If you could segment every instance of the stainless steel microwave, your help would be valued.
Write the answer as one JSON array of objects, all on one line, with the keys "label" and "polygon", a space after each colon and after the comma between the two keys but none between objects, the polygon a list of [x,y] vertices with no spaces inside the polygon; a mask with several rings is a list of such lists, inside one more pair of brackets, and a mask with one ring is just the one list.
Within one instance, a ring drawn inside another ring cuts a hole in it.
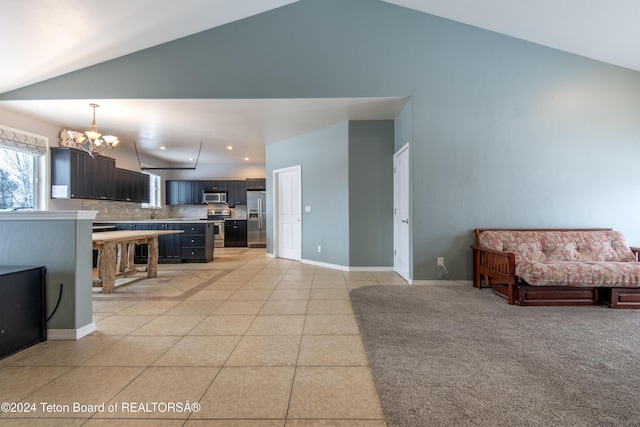
[{"label": "stainless steel microwave", "polygon": [[203,195],[203,203],[207,204],[208,203],[226,203],[227,201],[227,196],[225,192],[205,192]]}]

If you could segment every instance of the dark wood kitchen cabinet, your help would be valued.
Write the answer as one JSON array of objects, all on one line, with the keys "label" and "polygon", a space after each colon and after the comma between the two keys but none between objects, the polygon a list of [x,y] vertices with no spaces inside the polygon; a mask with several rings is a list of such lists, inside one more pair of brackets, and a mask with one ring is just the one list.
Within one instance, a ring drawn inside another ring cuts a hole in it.
[{"label": "dark wood kitchen cabinet", "polygon": [[[134,263],[139,264],[146,264],[148,257],[148,245],[144,244],[140,245],[135,245],[134,256]],[[133,222],[135,223],[118,223],[116,226],[117,230],[131,231],[134,230],[149,230],[149,224]]]},{"label": "dark wood kitchen cabinet", "polygon": [[242,180],[231,180],[227,182],[227,203],[232,206],[239,205],[246,205],[246,196],[247,188],[246,181]]},{"label": "dark wood kitchen cabinet", "polygon": [[51,198],[66,198],[125,201],[144,203],[148,203],[150,198],[149,181],[149,176],[143,173],[116,168],[114,159],[105,156],[97,155],[93,157],[84,151],[66,147],[51,147]]},{"label": "dark wood kitchen cabinet", "polygon": [[228,181],[224,180],[205,180],[207,181],[203,181],[203,188],[204,192],[218,192],[227,191],[228,189]]},{"label": "dark wood kitchen cabinet", "polygon": [[266,178],[247,178],[246,181],[247,190],[266,190]]},{"label": "dark wood kitchen cabinet", "polygon": [[96,155],[95,158],[83,151],[65,147],[51,147],[51,170],[52,198],[67,198],[113,200],[115,196],[115,160],[104,156]]},{"label": "dark wood kitchen cabinet", "polygon": [[[118,230],[184,230],[184,233],[158,236],[159,263],[204,262],[213,261],[214,232],[213,223],[198,222],[194,223],[168,222],[157,221],[151,222],[133,221],[131,222],[94,222],[94,233],[104,227],[112,227]],[[139,264],[146,264],[148,259],[148,244],[135,245],[134,263]],[[94,268],[97,266],[94,258]]]},{"label": "dark wood kitchen cabinet", "polygon": [[115,160],[104,156],[97,156],[93,160],[87,162],[92,164],[93,174],[94,194],[96,199],[109,200],[115,200]]},{"label": "dark wood kitchen cabinet", "polygon": [[[181,249],[181,233],[176,234],[171,234],[158,236],[158,248],[159,252],[158,263],[181,263],[182,250]],[[149,223],[149,230],[181,230],[181,223]]]},{"label": "dark wood kitchen cabinet", "polygon": [[203,190],[204,186],[203,181],[193,181],[169,180],[166,183],[166,205],[181,205],[185,204],[190,205],[195,205],[202,204],[203,198]]},{"label": "dark wood kitchen cabinet", "polygon": [[115,196],[115,159],[97,155],[93,158],[85,152],[84,161],[84,175],[85,183],[84,188],[85,198],[91,199],[108,200],[113,200]]},{"label": "dark wood kitchen cabinet", "polygon": [[184,190],[188,195],[186,196],[190,203],[185,204],[190,204],[197,205],[202,204],[203,200],[203,181],[188,181],[184,186]]},{"label": "dark wood kitchen cabinet", "polygon": [[85,173],[86,169],[86,157],[91,157],[86,153],[69,148],[51,148],[51,183],[52,187],[51,198],[85,198],[87,193],[85,189],[86,183]]},{"label": "dark wood kitchen cabinet", "polygon": [[184,232],[181,236],[182,262],[208,262],[213,261],[214,251],[214,224],[209,222],[202,222],[198,223],[185,223],[181,225]]},{"label": "dark wood kitchen cabinet", "polygon": [[166,191],[165,195],[166,199],[166,205],[176,205],[180,204],[179,201],[179,196],[180,192],[179,185],[179,181],[174,181],[166,180]]},{"label": "dark wood kitchen cabinet", "polygon": [[224,236],[225,240],[225,247],[247,247],[247,220],[230,220],[226,219],[225,222]]},{"label": "dark wood kitchen cabinet", "polygon": [[131,202],[148,203],[150,199],[149,176],[146,174],[128,170],[117,168],[115,170],[115,200]]}]

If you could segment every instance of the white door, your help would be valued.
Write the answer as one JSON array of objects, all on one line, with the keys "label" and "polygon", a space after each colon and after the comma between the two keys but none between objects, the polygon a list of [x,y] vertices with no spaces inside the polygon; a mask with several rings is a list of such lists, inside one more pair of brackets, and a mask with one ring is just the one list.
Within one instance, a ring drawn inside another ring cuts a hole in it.
[{"label": "white door", "polygon": [[301,242],[302,238],[301,227],[301,169],[299,165],[295,167],[274,171],[277,193],[274,201],[276,204],[274,211],[276,212],[277,236],[277,256],[294,260],[301,260]]},{"label": "white door", "polygon": [[409,148],[407,143],[394,156],[394,270],[407,281],[410,282],[410,267],[409,263],[410,257],[410,185],[409,160]]}]

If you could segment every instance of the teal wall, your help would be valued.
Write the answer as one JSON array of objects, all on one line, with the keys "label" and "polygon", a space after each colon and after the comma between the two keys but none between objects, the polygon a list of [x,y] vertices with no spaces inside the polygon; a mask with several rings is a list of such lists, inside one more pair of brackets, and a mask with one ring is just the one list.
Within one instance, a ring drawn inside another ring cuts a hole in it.
[{"label": "teal wall", "polygon": [[47,324],[48,329],[77,329],[92,323],[92,279],[91,220],[48,220],[44,221],[30,220],[0,220],[0,258],[2,265],[25,266],[45,266],[47,270],[47,316],[52,313],[58,300],[61,282],[63,286],[63,292],[58,309]]},{"label": "teal wall", "polygon": [[[409,171],[410,177],[412,174],[411,153],[413,145],[412,128],[413,130],[413,105],[411,97],[394,121],[394,142],[395,144],[394,153],[399,151],[403,147],[408,144],[409,153],[410,153]],[[412,214],[409,224],[410,231],[409,238],[409,257],[409,271],[413,273],[413,266],[414,262],[413,255],[413,216]],[[412,194],[413,188],[409,187],[409,208],[410,212],[413,212]]]},{"label": "teal wall", "polygon": [[349,121],[349,179],[348,183],[349,193],[349,265],[353,267],[393,267],[393,165],[394,143],[394,121]]},{"label": "teal wall", "polygon": [[408,143],[410,144],[412,140],[413,116],[412,118],[413,110],[412,100],[411,97],[394,120],[394,140],[395,138],[394,152],[396,152]]},{"label": "teal wall", "polygon": [[452,279],[470,279],[472,230],[476,227],[525,227],[608,226],[624,232],[631,244],[640,244],[640,229],[630,212],[639,210],[640,181],[632,178],[640,153],[640,73],[374,0],[302,0],[294,4],[2,95],[0,99],[201,98],[306,98],[411,96],[412,231],[413,279],[438,279],[436,256],[443,256]]},{"label": "teal wall", "polygon": [[[311,206],[311,212],[302,212],[302,259],[345,267],[393,267],[393,233],[393,178],[392,169],[394,142],[394,122],[390,120],[374,121],[350,121],[328,127],[277,143],[268,144],[266,154],[267,176],[272,178],[274,170],[300,165],[302,173],[302,206]],[[273,218],[273,191],[267,193],[268,217]],[[273,254],[272,228],[268,233],[268,251]],[[321,252],[316,251],[318,246],[322,248]]]},{"label": "teal wall", "polygon": [[[348,121],[325,128],[284,141],[268,145],[266,149],[266,166],[269,189],[274,170],[301,165],[302,206],[311,206],[311,213],[302,212],[302,232],[303,238],[302,259],[343,266],[349,265],[349,195],[348,144],[349,130]],[[267,218],[273,218],[273,191],[267,191]],[[268,227],[267,232],[268,242],[267,251],[273,254],[273,227]],[[317,245],[322,247],[322,252],[317,252]]]}]

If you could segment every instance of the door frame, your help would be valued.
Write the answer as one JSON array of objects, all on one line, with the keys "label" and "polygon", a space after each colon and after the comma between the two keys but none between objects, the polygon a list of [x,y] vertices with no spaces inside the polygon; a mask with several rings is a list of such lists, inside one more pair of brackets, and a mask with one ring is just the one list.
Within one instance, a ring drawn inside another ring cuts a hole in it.
[{"label": "door frame", "polygon": [[[403,192],[409,205],[407,210],[411,213],[411,156],[410,143],[408,142],[395,152],[393,158],[393,167],[396,168],[396,160],[400,155],[406,151],[407,157],[407,175],[408,173],[407,185]],[[412,273],[411,269],[412,249],[412,226],[411,215],[409,216],[410,221],[408,225],[409,229],[406,245],[407,245],[406,249],[408,268],[407,275],[406,277],[398,271],[395,253],[394,254],[394,261],[393,265],[394,271],[410,284],[412,284]],[[394,169],[393,180],[393,199],[394,215],[393,219],[394,239],[394,251],[398,250],[396,247],[397,237],[399,231],[397,227],[396,216],[396,204],[398,199],[397,188],[397,175]]]},{"label": "door frame", "polygon": [[[279,210],[280,190],[280,175],[284,173],[293,172],[298,172],[299,182],[299,199],[302,204],[302,185],[301,165],[294,166],[273,170],[273,188],[274,196],[272,200],[273,204],[272,206],[273,216],[273,254],[275,258],[280,258],[279,236],[280,230],[279,231],[280,214]],[[302,223],[303,219],[301,214],[300,225],[301,229],[300,234],[300,257],[299,262],[302,258],[302,239],[303,241],[302,232],[303,232]]]}]

